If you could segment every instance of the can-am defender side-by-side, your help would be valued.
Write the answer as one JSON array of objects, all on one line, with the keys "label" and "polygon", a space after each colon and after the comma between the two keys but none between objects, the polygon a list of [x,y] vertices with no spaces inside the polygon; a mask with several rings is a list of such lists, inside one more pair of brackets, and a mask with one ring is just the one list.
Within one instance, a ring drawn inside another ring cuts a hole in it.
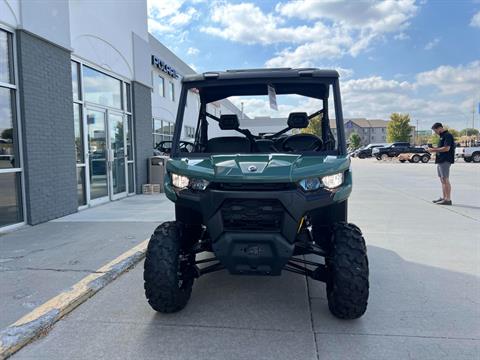
[{"label": "can-am defender side-by-side", "polygon": [[[176,220],[163,223],[156,229],[149,242],[144,267],[144,286],[147,299],[153,310],[166,313],[177,312],[185,307],[191,295],[194,280],[200,276],[224,269],[235,275],[280,275],[283,270],[292,272],[325,282],[329,308],[332,314],[343,319],[359,318],[366,311],[369,291],[369,273],[366,246],[360,229],[347,221],[347,200],[352,190],[352,176],[346,146],[338,76],[336,71],[312,69],[287,69],[234,70],[185,76],[182,81],[182,88],[172,143],[164,147],[171,150],[164,185],[166,196],[175,203]],[[283,119],[268,118],[262,126],[262,119],[249,117],[247,112],[237,115],[234,108],[229,114],[218,114],[218,100],[229,99],[238,104],[244,103],[257,114],[267,111],[269,101],[272,108],[292,109],[287,118],[272,128],[271,122]],[[191,143],[184,140],[195,131]]]}]

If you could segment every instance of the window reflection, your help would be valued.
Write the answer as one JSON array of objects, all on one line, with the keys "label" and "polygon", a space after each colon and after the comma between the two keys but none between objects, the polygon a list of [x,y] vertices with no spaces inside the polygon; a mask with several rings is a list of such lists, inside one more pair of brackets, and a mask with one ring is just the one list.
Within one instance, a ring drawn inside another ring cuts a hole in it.
[{"label": "window reflection", "polygon": [[15,164],[16,142],[16,135],[13,128],[13,107],[12,90],[0,87],[0,168],[10,168],[19,167],[19,164]]},{"label": "window reflection", "polygon": [[80,104],[73,103],[74,117],[74,128],[75,138],[76,160],[77,163],[84,163],[83,128],[82,123],[81,108]]},{"label": "window reflection", "polygon": [[81,94],[79,83],[80,85],[79,76],[79,64],[76,62],[72,61],[71,63],[72,83],[73,97],[74,101],[77,101],[82,99],[81,98],[80,92]]},{"label": "window reflection", "polygon": [[0,227],[17,223],[23,221],[22,207],[21,202],[21,193],[20,172],[14,172],[12,173],[6,173],[0,174]]},{"label": "window reflection", "polygon": [[85,100],[94,103],[120,109],[122,106],[122,100],[121,81],[104,74],[86,66],[83,66],[83,83]]},{"label": "window reflection", "polygon": [[13,83],[12,69],[13,67],[11,63],[11,57],[12,59],[11,52],[12,52],[11,47],[11,35],[4,31],[0,29],[0,82],[9,83]]}]

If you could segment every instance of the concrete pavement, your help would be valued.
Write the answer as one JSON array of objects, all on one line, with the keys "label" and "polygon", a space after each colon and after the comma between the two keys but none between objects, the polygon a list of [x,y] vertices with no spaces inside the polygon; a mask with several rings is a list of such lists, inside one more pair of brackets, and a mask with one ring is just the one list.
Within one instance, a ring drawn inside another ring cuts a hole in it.
[{"label": "concrete pavement", "polygon": [[84,277],[139,243],[149,237],[158,223],[172,218],[172,204],[162,196],[137,196],[113,202],[32,227],[28,227],[0,236],[0,329],[4,328],[46,301],[70,287]]},{"label": "concrete pavement", "polygon": [[143,296],[142,264],[108,286],[57,324],[47,336],[32,343],[15,355],[13,359],[89,359],[93,358],[232,359],[478,359],[480,355],[480,251],[478,235],[480,228],[480,168],[477,164],[458,163],[451,169],[454,207],[440,207],[429,202],[440,194],[434,164],[401,164],[353,159],[354,189],[350,203],[350,220],[362,228],[368,245],[371,277],[371,290],[368,310],[364,317],[355,321],[341,321],[331,316],[327,309],[324,285],[287,272],[280,277],[233,277],[224,272],[207,275],[196,282],[190,303],[182,312],[168,315],[154,313]]}]

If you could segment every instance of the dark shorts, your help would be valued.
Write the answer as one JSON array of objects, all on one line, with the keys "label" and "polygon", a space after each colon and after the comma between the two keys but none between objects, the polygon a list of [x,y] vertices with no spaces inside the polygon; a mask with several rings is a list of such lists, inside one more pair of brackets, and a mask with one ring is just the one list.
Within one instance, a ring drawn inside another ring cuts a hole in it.
[{"label": "dark shorts", "polygon": [[449,178],[449,176],[451,164],[450,162],[443,162],[437,164],[437,172],[439,177],[442,178]]}]

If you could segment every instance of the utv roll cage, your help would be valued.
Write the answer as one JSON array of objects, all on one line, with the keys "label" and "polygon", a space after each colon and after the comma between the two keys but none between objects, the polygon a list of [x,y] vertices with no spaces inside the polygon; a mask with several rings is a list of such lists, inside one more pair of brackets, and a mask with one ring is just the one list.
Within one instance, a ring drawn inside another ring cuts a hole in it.
[{"label": "utv roll cage", "polygon": [[[200,107],[195,138],[195,145],[203,144],[208,136],[208,118],[219,122],[219,118],[207,112],[206,104],[233,96],[245,96],[268,95],[267,85],[274,86],[276,94],[293,94],[323,100],[323,109],[309,115],[309,119],[322,114],[321,128],[323,140],[331,141],[333,137],[330,127],[328,116],[328,108],[329,88],[330,84],[333,90],[335,115],[337,132],[337,149],[334,153],[340,155],[346,155],[346,143],[343,125],[343,117],[339,87],[339,76],[336,70],[324,70],[305,68],[294,69],[290,68],[279,68],[277,69],[263,69],[229,70],[220,72],[208,72],[201,74],[187,75],[182,79],[183,83],[175,125],[171,157],[177,157],[185,154],[179,151],[180,139],[188,90],[197,89],[200,97]],[[275,134],[266,136],[259,135],[260,138],[272,138],[283,134],[291,130],[290,125]],[[231,129],[241,133],[250,140],[254,137],[248,129],[239,129]],[[192,153],[188,156],[205,156],[201,153]]]}]

